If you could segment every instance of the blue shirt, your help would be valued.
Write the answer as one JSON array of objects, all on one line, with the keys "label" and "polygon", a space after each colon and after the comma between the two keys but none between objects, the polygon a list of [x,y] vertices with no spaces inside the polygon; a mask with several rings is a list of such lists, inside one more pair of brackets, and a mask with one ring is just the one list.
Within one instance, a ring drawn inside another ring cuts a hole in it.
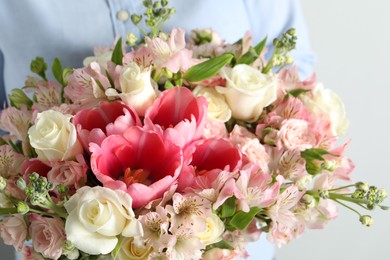
[{"label": "blue shirt", "polygon": [[[44,57],[50,68],[52,61],[57,56],[65,67],[81,67],[83,58],[93,55],[93,48],[97,46],[113,46],[114,40],[119,36],[125,37],[127,33],[132,32],[140,36],[140,32],[131,22],[129,18],[132,13],[143,13],[142,0],[68,0],[64,1],[42,0],[14,0],[14,1],[0,1],[0,89],[4,83],[7,92],[14,88],[23,87],[25,78],[32,74],[29,69],[30,62],[37,56]],[[218,32],[228,42],[234,42],[241,38],[247,30],[251,31],[254,37],[254,43],[258,42],[268,35],[269,43],[283,32],[292,27],[297,29],[298,39],[297,48],[293,55],[302,77],[309,76],[312,72],[312,66],[314,62],[314,56],[310,49],[307,32],[298,0],[170,0],[169,2],[177,11],[166,24],[164,29],[168,32],[172,27],[180,27],[188,30],[198,28],[211,28]],[[261,243],[257,242],[249,247],[250,259],[272,259],[274,247],[264,241],[265,234],[263,234]]]}]

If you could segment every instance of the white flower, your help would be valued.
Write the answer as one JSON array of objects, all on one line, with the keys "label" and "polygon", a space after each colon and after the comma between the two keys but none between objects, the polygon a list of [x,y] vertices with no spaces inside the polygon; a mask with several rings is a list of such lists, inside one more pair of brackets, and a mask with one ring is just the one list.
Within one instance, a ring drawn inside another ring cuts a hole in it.
[{"label": "white flower", "polygon": [[324,88],[323,84],[318,83],[311,92],[307,95],[301,95],[301,99],[307,109],[311,112],[318,116],[324,116],[326,120],[330,120],[332,134],[336,136],[339,135],[344,135],[349,123],[346,117],[346,114],[344,104],[341,99],[336,93],[329,89]]},{"label": "white flower", "polygon": [[214,88],[199,86],[198,86],[193,90],[193,94],[196,96],[204,96],[206,99],[208,103],[208,115],[212,120],[220,122],[227,122],[231,117],[232,112],[231,111],[223,95],[217,92]]},{"label": "white flower", "polygon": [[76,194],[71,197],[64,205],[69,214],[65,226],[67,239],[73,243],[75,247],[82,251],[93,255],[110,253],[115,247],[118,241],[117,235],[121,235],[127,237],[142,236],[143,234],[141,225],[135,217],[132,207],[132,198],[124,192],[119,190],[113,190],[98,186],[92,188],[87,186],[78,190]]},{"label": "white flower", "polygon": [[196,235],[204,245],[208,245],[219,242],[222,238],[223,237],[221,237],[225,229],[224,223],[221,220],[217,215],[213,214],[206,218],[206,228],[203,232],[199,233],[196,234]]},{"label": "white flower", "polygon": [[77,138],[77,133],[74,125],[70,122],[72,115],[65,115],[59,112],[52,110],[48,110],[38,114],[35,123],[28,131],[28,133],[31,145],[37,153],[40,160],[47,161],[68,160],[74,158],[75,155],[82,153],[82,147]]},{"label": "white flower", "polygon": [[111,60],[113,51],[107,51],[102,53],[95,55],[97,56],[92,56],[86,57],[83,61],[83,63],[84,67],[88,67],[91,63],[96,62],[105,69],[107,69],[107,62]]},{"label": "white flower", "polygon": [[120,249],[115,259],[118,260],[138,260],[147,259],[149,255],[153,250],[151,247],[146,246],[142,247],[138,245],[135,243],[134,238],[124,238],[122,241]]},{"label": "white flower", "polygon": [[221,70],[221,76],[227,79],[226,87],[216,87],[217,91],[224,94],[231,109],[234,118],[247,121],[255,121],[259,116],[264,108],[276,100],[277,94],[277,89],[276,78],[271,75],[262,73],[258,70],[248,65],[240,64],[231,69],[229,68],[225,68]]},{"label": "white flower", "polygon": [[123,68],[119,78],[120,86],[120,94],[115,89],[111,88],[106,91],[106,96],[118,96],[122,101],[131,106],[135,109],[140,116],[144,116],[146,111],[153,103],[157,96],[156,91],[152,84],[151,75],[151,71],[148,69],[141,70],[141,68],[135,62],[131,62]]}]

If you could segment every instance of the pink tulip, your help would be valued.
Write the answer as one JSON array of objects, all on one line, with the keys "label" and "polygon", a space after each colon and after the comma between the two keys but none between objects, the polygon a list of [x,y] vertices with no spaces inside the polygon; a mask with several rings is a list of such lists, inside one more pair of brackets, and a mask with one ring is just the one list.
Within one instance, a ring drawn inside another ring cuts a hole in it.
[{"label": "pink tulip", "polygon": [[166,129],[166,135],[177,144],[182,147],[194,140],[200,138],[203,133],[204,128],[207,121],[207,100],[203,97],[195,97],[189,89],[181,87],[175,87],[163,92],[159,98],[155,101],[153,105],[146,113],[145,117],[155,124],[159,125],[164,129]]},{"label": "pink tulip", "polygon": [[73,119],[73,123],[76,127],[78,132],[79,138],[85,150],[89,151],[89,143],[93,142],[99,145],[108,135],[117,134],[121,134],[128,128],[135,125],[140,126],[141,122],[136,112],[130,107],[120,101],[116,101],[114,102],[104,102],[100,103],[99,107],[87,110],[82,110],[76,114]]},{"label": "pink tulip", "polygon": [[227,139],[221,139],[211,138],[204,141],[200,141],[190,149],[194,149],[192,155],[187,155],[184,157],[193,156],[189,166],[184,167],[182,172],[179,177],[179,185],[178,189],[181,190],[192,185],[196,176],[208,174],[215,175],[215,171],[219,172],[223,170],[229,171],[233,171],[240,167],[242,162],[242,156],[239,150]]},{"label": "pink tulip", "polygon": [[163,196],[164,192],[168,190],[178,177],[182,167],[183,157],[181,149],[177,146],[168,140],[160,133],[133,126],[125,131],[123,135],[112,135],[107,137],[100,145],[92,143],[90,147],[91,155],[91,166],[93,171],[98,179],[105,187],[122,190],[128,193],[133,199],[133,208],[144,206],[149,202]]}]

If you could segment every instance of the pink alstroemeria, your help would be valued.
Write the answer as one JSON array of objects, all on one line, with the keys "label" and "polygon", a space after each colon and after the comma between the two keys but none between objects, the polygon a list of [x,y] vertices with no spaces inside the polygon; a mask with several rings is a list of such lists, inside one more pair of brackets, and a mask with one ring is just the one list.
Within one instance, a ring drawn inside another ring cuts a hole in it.
[{"label": "pink alstroemeria", "polygon": [[22,163],[26,158],[22,155],[18,153],[16,153],[10,145],[3,145],[1,146],[0,147],[0,172],[2,177],[7,178],[15,176],[19,174],[20,172],[20,166]]},{"label": "pink alstroemeria", "polygon": [[194,230],[185,226],[181,226],[179,227],[174,227],[170,228],[171,235],[167,234],[162,236],[161,239],[160,251],[164,250],[165,254],[163,255],[168,256],[168,259],[201,259],[202,254],[202,250],[205,249],[205,246],[195,234]]},{"label": "pink alstroemeria", "polygon": [[172,200],[172,205],[166,205],[166,211],[170,214],[171,218],[171,226],[177,227],[184,226],[193,229],[196,233],[203,232],[206,228],[206,218],[211,215],[211,205],[210,201],[202,197],[195,195],[189,196],[191,195],[184,196],[179,193],[174,193]]},{"label": "pink alstroemeria", "polygon": [[52,81],[48,81],[46,82],[40,81],[37,85],[34,92],[36,99],[32,108],[40,112],[51,109],[51,108],[62,105],[61,104],[61,86],[57,83]]},{"label": "pink alstroemeria", "polygon": [[261,173],[258,168],[251,165],[247,165],[244,169],[239,172],[240,175],[236,183],[237,188],[240,192],[244,198],[238,200],[238,208],[244,212],[248,212],[251,207],[255,207],[265,208],[271,206],[278,199],[280,187],[283,180],[280,175],[276,178],[276,182],[272,185],[272,176],[269,174]]},{"label": "pink alstroemeria", "polygon": [[329,200],[325,200],[321,199],[318,204],[318,205],[310,209],[302,211],[298,216],[305,223],[306,227],[310,228],[311,229],[320,229],[324,228],[327,223],[331,220],[335,219],[338,215],[338,210],[336,202]]},{"label": "pink alstroemeria", "polygon": [[[98,63],[93,62],[87,67],[83,68],[74,70],[73,74],[69,76],[68,81],[68,85],[65,87],[64,92],[65,96],[69,98],[73,103],[72,109],[76,112],[85,109],[89,109],[97,106],[99,102],[107,100],[104,90],[108,88],[111,86],[109,80],[103,75],[101,71],[102,69]],[[102,86],[105,89],[101,89]]]},{"label": "pink alstroemeria", "polygon": [[24,105],[20,110],[14,107],[10,107],[6,109],[1,110],[0,115],[0,129],[5,130],[3,131],[9,132],[10,137],[12,137],[22,141],[26,141],[27,137],[28,130],[31,125],[32,121],[32,112],[28,110]]},{"label": "pink alstroemeria", "polygon": [[295,207],[303,195],[304,195],[305,191],[299,191],[298,187],[294,185],[291,185],[283,191],[279,196],[275,204],[268,208],[267,212],[273,222],[278,223],[288,227],[294,227],[298,221],[298,220],[294,214],[291,210]]},{"label": "pink alstroemeria", "polygon": [[113,135],[109,136],[99,145],[92,143],[90,145],[92,170],[98,179],[106,187],[113,189],[119,189],[128,193],[133,199],[133,207],[138,208],[144,206],[149,202],[162,196],[177,179],[181,171],[183,159],[182,150],[177,146],[168,140],[160,133],[143,129],[139,127],[133,126],[124,132],[123,135]]},{"label": "pink alstroemeria", "polygon": [[296,98],[290,98],[292,97],[285,99],[275,108],[274,112],[278,115],[285,119],[289,119],[293,118],[297,119],[308,120],[309,116],[309,112],[308,112],[300,99]]},{"label": "pink alstroemeria", "polygon": [[141,122],[136,112],[130,107],[120,101],[113,102],[101,102],[97,108],[82,110],[77,113],[73,119],[73,123],[76,127],[79,139],[86,151],[89,151],[89,144],[92,143],[100,144],[107,136],[115,134],[122,134],[127,129],[132,126],[141,126]]},{"label": "pink alstroemeria", "polygon": [[203,97],[195,97],[189,89],[182,87],[175,87],[163,92],[159,98],[155,100],[153,105],[147,111],[145,117],[153,123],[158,125],[165,129],[165,134],[178,145],[182,147],[194,140],[200,138],[203,133],[203,130],[207,121],[207,100]]},{"label": "pink alstroemeria", "polygon": [[148,37],[144,38],[147,44],[154,56],[154,64],[159,70],[165,67],[169,69],[170,71],[175,73],[179,71],[180,69],[186,71],[192,64],[192,51],[185,48],[185,31],[182,29],[178,29],[174,28],[169,35],[167,40],[157,37],[152,39]]},{"label": "pink alstroemeria", "polygon": [[[326,155],[323,157],[327,160],[331,160],[331,163],[333,163],[333,167],[334,169],[332,173],[335,177],[343,180],[350,181],[351,181],[349,174],[350,175],[351,174],[355,167],[355,165],[351,159],[347,157],[343,156],[344,151],[347,147],[351,141],[347,141],[337,148],[330,151],[330,155]],[[337,156],[332,156],[332,155],[336,155]]]},{"label": "pink alstroemeria", "polygon": [[150,67],[153,63],[153,53],[151,49],[145,46],[141,46],[141,47],[128,53],[124,55],[123,60],[123,65],[127,65],[133,62],[137,63],[140,67],[145,68],[146,68]]},{"label": "pink alstroemeria", "polygon": [[279,74],[279,78],[283,81],[281,85],[283,90],[288,91],[295,89],[312,90],[314,87],[316,83],[316,74],[314,73],[308,78],[302,82],[299,78],[298,68],[295,66],[291,66],[293,67],[286,68],[282,70]]}]

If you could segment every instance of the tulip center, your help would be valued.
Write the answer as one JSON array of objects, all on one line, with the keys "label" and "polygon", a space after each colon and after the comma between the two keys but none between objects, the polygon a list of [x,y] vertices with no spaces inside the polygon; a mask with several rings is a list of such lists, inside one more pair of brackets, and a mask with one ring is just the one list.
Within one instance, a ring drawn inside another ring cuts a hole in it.
[{"label": "tulip center", "polygon": [[201,176],[207,173],[209,171],[205,170],[199,170],[195,169],[195,172],[197,176]]},{"label": "tulip center", "polygon": [[127,186],[129,186],[134,183],[139,183],[147,185],[149,185],[152,183],[151,182],[148,178],[150,174],[150,172],[146,170],[142,169],[137,169],[133,170],[129,167],[130,168],[125,169],[124,174],[124,182],[125,182]]}]

